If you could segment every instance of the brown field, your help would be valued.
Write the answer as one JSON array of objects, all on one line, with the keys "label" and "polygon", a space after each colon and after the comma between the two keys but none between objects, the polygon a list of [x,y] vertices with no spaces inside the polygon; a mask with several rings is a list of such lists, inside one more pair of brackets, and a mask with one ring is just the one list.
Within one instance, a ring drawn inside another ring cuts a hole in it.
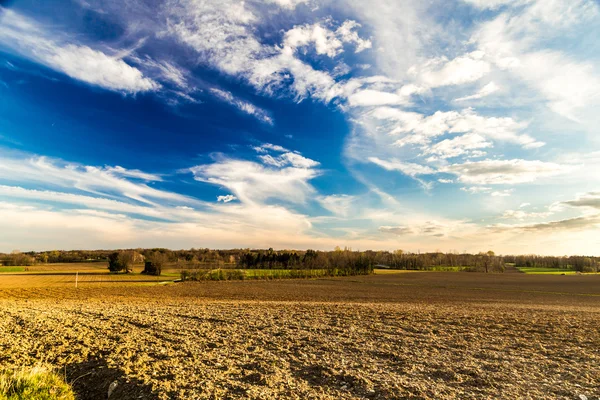
[{"label": "brown field", "polygon": [[600,275],[547,275],[448,273],[404,273],[330,279],[156,284],[156,277],[139,283],[140,275],[131,276],[83,275],[76,290],[72,274],[58,268],[55,275],[39,274],[0,274],[0,367],[48,363],[62,370],[82,399],[105,399],[110,382],[119,382],[111,399],[212,399],[235,398],[266,399],[453,399],[457,398],[558,399],[600,399]]},{"label": "brown field", "polygon": [[178,272],[174,269],[165,270],[166,275],[159,277],[142,275],[143,266],[135,265],[133,274],[111,274],[108,270],[108,266],[106,262],[97,263],[72,263],[39,265],[26,267],[22,267],[26,271],[18,272],[2,272],[0,267],[0,290],[13,289],[43,289],[54,288],[67,290],[71,287],[75,287],[77,281],[78,288],[117,286],[136,284],[154,284],[178,279]]}]

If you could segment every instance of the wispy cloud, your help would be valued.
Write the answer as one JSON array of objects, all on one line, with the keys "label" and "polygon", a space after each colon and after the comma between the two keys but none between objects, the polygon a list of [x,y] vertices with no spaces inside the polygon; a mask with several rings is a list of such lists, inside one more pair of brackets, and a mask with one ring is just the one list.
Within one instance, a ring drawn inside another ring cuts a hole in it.
[{"label": "wispy cloud", "polygon": [[317,199],[321,206],[329,211],[335,215],[342,217],[348,217],[352,208],[353,204],[352,204],[355,200],[354,196],[344,195],[329,195],[318,197]]},{"label": "wispy cloud", "polygon": [[437,173],[435,170],[429,167],[418,164],[412,163],[408,163],[400,161],[401,160],[393,159],[388,161],[380,159],[376,157],[371,157],[367,160],[389,171],[399,171],[409,176],[413,177],[421,175],[429,175]]},{"label": "wispy cloud", "polygon": [[516,231],[536,233],[550,232],[575,231],[594,229],[600,225],[600,216],[594,215],[596,216],[588,216],[571,218],[567,219],[548,222],[532,224],[510,225],[496,225],[492,227],[493,230],[502,232],[503,231]]},{"label": "wispy cloud", "polygon": [[480,99],[489,95],[499,90],[499,87],[493,82],[491,82],[481,88],[478,92],[472,95],[467,96],[455,99],[456,103],[457,102]]},{"label": "wispy cloud", "polygon": [[600,88],[600,75],[592,63],[580,60],[563,51],[541,47],[552,37],[558,37],[575,28],[584,26],[598,16],[600,12],[597,2],[590,0],[578,0],[570,2],[532,0],[530,1],[508,1],[474,2],[478,5],[488,7],[503,4],[516,6],[506,10],[493,19],[481,24],[471,39],[498,68],[507,71],[539,92],[546,100],[550,109],[563,116],[575,120],[585,118],[585,110],[596,105]]},{"label": "wispy cloud", "polygon": [[46,185],[52,187],[67,189],[74,189],[84,192],[95,194],[103,194],[110,197],[121,196],[143,203],[150,204],[157,200],[182,202],[186,203],[193,202],[189,197],[174,193],[153,188],[144,183],[132,181],[126,178],[133,178],[148,181],[161,181],[159,175],[146,173],[138,170],[130,170],[120,167],[103,167],[89,166],[72,163],[66,163],[60,160],[34,156],[29,158],[3,158],[0,164],[0,179],[6,182],[15,182],[19,184],[27,182]]},{"label": "wispy cloud", "polygon": [[266,111],[256,106],[249,102],[240,99],[235,97],[231,92],[216,88],[211,88],[210,91],[218,98],[237,108],[239,110],[258,119],[260,121],[272,125],[274,124],[273,120]]},{"label": "wispy cloud", "polygon": [[50,39],[51,35],[34,21],[11,10],[0,8],[0,42],[25,56],[80,81],[99,86],[106,89],[128,93],[135,93],[159,90],[160,84],[144,76],[140,70],[128,64],[118,55],[109,55],[99,50],[93,49],[87,46],[57,39]]}]

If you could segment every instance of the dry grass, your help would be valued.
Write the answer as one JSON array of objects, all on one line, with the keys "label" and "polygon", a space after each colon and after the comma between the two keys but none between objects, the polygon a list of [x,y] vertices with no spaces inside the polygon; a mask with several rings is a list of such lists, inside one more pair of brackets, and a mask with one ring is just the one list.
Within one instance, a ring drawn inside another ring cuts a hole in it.
[{"label": "dry grass", "polygon": [[0,400],[75,400],[75,396],[69,385],[65,383],[61,377],[46,367],[35,367],[31,368],[21,368],[10,370],[4,370],[0,371]]},{"label": "dry grass", "polygon": [[381,399],[532,398],[575,399],[581,394],[594,399],[600,395],[600,276],[566,276],[496,275],[453,273],[401,274],[294,281],[209,282],[160,286],[125,285],[77,289],[53,287],[0,290],[0,356],[0,366],[27,365],[40,360],[67,371],[68,382],[80,378],[72,385],[81,399],[105,398],[110,383],[117,382],[114,399],[210,399],[233,398],[266,399]]}]

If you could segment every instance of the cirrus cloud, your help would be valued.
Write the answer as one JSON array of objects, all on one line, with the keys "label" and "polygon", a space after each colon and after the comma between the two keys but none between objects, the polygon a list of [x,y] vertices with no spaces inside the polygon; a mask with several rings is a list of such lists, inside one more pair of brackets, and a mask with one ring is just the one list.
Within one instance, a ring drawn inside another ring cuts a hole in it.
[{"label": "cirrus cloud", "polygon": [[10,48],[28,58],[39,62],[74,79],[110,90],[131,93],[154,91],[160,89],[160,84],[149,78],[144,76],[140,70],[126,63],[119,54],[109,55],[99,50],[90,48],[89,46],[51,39],[49,33],[34,21],[11,10],[0,8],[0,43]]}]

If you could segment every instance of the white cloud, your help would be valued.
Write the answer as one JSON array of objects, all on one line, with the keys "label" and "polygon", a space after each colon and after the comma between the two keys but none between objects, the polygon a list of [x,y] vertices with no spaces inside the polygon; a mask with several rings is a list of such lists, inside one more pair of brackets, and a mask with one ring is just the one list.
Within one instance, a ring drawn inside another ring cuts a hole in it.
[{"label": "white cloud", "polygon": [[54,187],[72,190],[74,189],[94,194],[100,194],[110,197],[121,196],[151,205],[157,200],[187,203],[194,202],[189,197],[153,188],[143,183],[133,182],[125,178],[132,178],[150,181],[161,181],[160,177],[154,174],[145,173],[138,170],[127,170],[121,167],[107,167],[103,168],[64,162],[43,157],[17,158],[11,158],[5,157],[0,164],[0,179],[10,182],[16,182],[20,185],[24,183],[45,184]]},{"label": "white cloud", "polygon": [[228,203],[232,201],[237,200],[237,197],[230,194],[231,195],[219,196],[217,197],[217,201],[219,202]]},{"label": "white cloud", "polygon": [[[126,170],[120,167],[91,167],[38,157],[16,159],[4,158],[0,166],[0,181],[14,181],[38,188],[56,188],[63,191],[43,189],[27,189],[23,187],[0,185],[0,197],[15,200],[11,203],[0,201],[0,220],[11,227],[10,234],[5,230],[0,233],[1,247],[26,243],[29,248],[72,248],[146,246],[152,247],[161,246],[180,247],[185,243],[193,247],[190,237],[202,237],[220,247],[238,243],[261,247],[284,243],[288,248],[296,239],[308,246],[319,243],[305,232],[312,227],[307,217],[280,206],[263,204],[263,200],[278,198],[296,202],[302,202],[301,197],[315,191],[306,181],[318,171],[292,167],[275,170],[251,163],[256,168],[245,169],[247,175],[235,173],[235,164],[222,163],[218,166],[200,167],[195,169],[197,179],[205,178],[208,183],[220,184],[211,179],[210,174],[222,168],[229,172],[220,177],[224,187],[235,185],[234,180],[238,179],[240,193],[247,195],[242,199],[253,199],[242,203],[231,203],[235,195],[220,196],[215,203],[207,203],[176,193],[158,190],[130,180],[153,179],[159,177],[137,170]],[[94,196],[75,193],[79,191],[89,192]]]},{"label": "white cloud", "polygon": [[527,212],[520,210],[507,210],[502,214],[501,218],[506,219],[514,219],[518,220],[533,219],[541,219],[546,218],[552,215],[552,212]]},{"label": "white cloud", "polygon": [[351,20],[347,20],[336,30],[336,34],[340,36],[342,41],[345,43],[353,43],[357,46],[355,52],[358,53],[371,48],[372,44],[370,40],[361,38],[358,34],[355,29],[361,27],[361,25],[355,21]]},{"label": "white cloud", "polygon": [[499,69],[503,69],[527,84],[526,91],[532,87],[545,98],[549,108],[558,114],[573,120],[589,119],[597,106],[600,92],[600,76],[593,63],[579,60],[571,54],[553,49],[539,49],[546,46],[549,40],[569,36],[574,28],[585,26],[600,14],[597,2],[590,0],[558,1],[532,0],[514,3],[523,6],[501,13],[495,18],[480,25],[471,39]]},{"label": "white cloud", "polygon": [[592,104],[598,104],[597,100],[600,95],[600,78],[594,65],[588,62],[580,62],[570,59],[560,52],[546,50],[534,52],[520,56],[520,65],[513,70],[519,75],[539,90],[547,99],[549,108],[558,114],[576,121],[580,121],[579,111]]},{"label": "white cloud", "polygon": [[378,229],[380,232],[390,234],[401,236],[406,235],[413,234],[414,232],[411,227],[403,226],[380,226]]},{"label": "white cloud", "polygon": [[140,70],[129,65],[117,55],[111,56],[87,46],[64,42],[60,42],[50,39],[50,34],[31,20],[13,11],[1,8],[0,13],[0,42],[12,48],[27,58],[34,60],[78,80],[110,90],[133,93],[159,90],[160,84],[144,76]]},{"label": "white cloud", "polygon": [[258,58],[268,55],[268,49],[264,48],[254,36],[250,24],[258,18],[243,2],[227,1],[206,1],[184,0],[182,1],[169,1],[165,7],[166,17],[168,21],[167,33],[194,49],[201,55],[203,61],[210,63],[223,72],[230,74],[240,74],[245,72],[251,67],[250,63]]},{"label": "white cloud", "polygon": [[489,187],[477,186],[473,186],[471,187],[462,187],[460,190],[473,194],[486,193],[490,193],[493,189]]},{"label": "white cloud", "polygon": [[328,196],[321,196],[317,198],[317,199],[321,206],[336,215],[343,217],[348,217],[350,213],[355,197],[347,195],[330,195]]},{"label": "white cloud", "polygon": [[462,0],[477,7],[483,9],[496,9],[502,6],[509,5],[517,5],[524,4],[533,0]]},{"label": "white cloud", "polygon": [[303,4],[309,3],[309,0],[265,0],[267,3],[276,4],[283,8],[289,9],[292,10],[298,6],[298,5]]},{"label": "white cloud", "polygon": [[[297,168],[303,168],[308,169],[316,167],[321,164],[319,162],[303,156],[297,151],[293,152],[281,146],[268,143],[265,143],[260,146],[252,147],[259,154],[258,158],[266,165],[274,166],[279,168],[289,166]],[[275,156],[268,153],[272,151],[279,154]]]},{"label": "white cloud", "polygon": [[492,139],[498,141],[512,142],[520,145],[526,148],[535,148],[543,146],[544,143],[537,141],[528,135],[518,133],[527,127],[526,123],[516,121],[508,117],[486,117],[478,115],[471,109],[462,110],[459,115],[451,114],[448,120],[449,130],[450,133],[469,132],[475,133]]},{"label": "white cloud", "polygon": [[[296,58],[294,48],[287,46],[280,47],[262,44],[255,35],[252,25],[258,18],[249,4],[243,2],[210,0],[206,1],[184,0],[179,2],[170,2],[167,11],[168,26],[167,33],[196,51],[201,61],[226,74],[244,79],[259,90],[268,94],[281,93],[287,89],[299,100],[311,96],[320,100],[328,100],[327,92],[336,82],[328,72],[316,70],[310,65]],[[329,51],[328,44],[324,44],[325,52]],[[291,74],[293,81],[288,81]]]},{"label": "white cloud", "polygon": [[260,155],[259,158],[266,164],[278,167],[291,166],[299,168],[312,168],[318,166],[320,163],[314,160],[305,157],[297,153],[287,152],[275,157],[268,154],[264,155]]},{"label": "white cloud", "polygon": [[490,65],[484,58],[484,53],[480,51],[476,51],[456,58],[450,61],[446,58],[442,57],[430,60],[420,65],[413,66],[409,69],[408,73],[424,85],[433,88],[452,85],[459,85],[476,81],[487,75],[490,71]]},{"label": "white cloud", "polygon": [[462,164],[455,164],[444,167],[441,171],[457,175],[460,182],[481,185],[512,184],[530,183],[545,177],[550,177],[571,171],[574,167],[547,162],[537,161],[531,161],[519,159],[514,159],[510,160],[487,160],[475,162],[466,162]]},{"label": "white cloud", "polygon": [[581,194],[576,197],[576,199],[562,202],[560,204],[569,206],[574,207],[580,207],[592,209],[600,210],[600,192],[590,192]]},{"label": "white cloud", "polygon": [[211,88],[210,91],[216,96],[220,99],[237,108],[241,111],[245,113],[254,117],[260,121],[268,124],[273,125],[273,120],[266,111],[246,101],[240,99],[234,96],[231,92],[223,90],[216,88]]},{"label": "white cloud", "polygon": [[116,166],[112,167],[108,166],[103,169],[112,174],[121,176],[126,177],[140,179],[146,181],[163,181],[162,177],[156,174],[152,174],[141,171],[137,169],[126,169],[120,166]]},{"label": "white cloud", "polygon": [[85,46],[70,45],[62,47],[55,47],[46,54],[40,53],[35,54],[48,65],[76,79],[116,91],[123,91],[132,93],[156,90],[160,87],[157,83],[148,78],[143,77],[141,71],[128,65],[122,60]]},{"label": "white cloud", "polygon": [[492,188],[483,186],[472,186],[470,187],[462,187],[461,190],[467,192],[471,194],[489,194],[493,197],[507,197],[511,196],[515,189],[508,189],[495,191],[494,192]]},{"label": "white cloud", "polygon": [[585,216],[570,218],[562,220],[532,224],[516,225],[508,225],[498,224],[491,227],[494,230],[498,232],[507,231],[511,231],[537,233],[549,234],[553,232],[595,230],[600,224],[600,215],[591,215],[589,216]]},{"label": "white cloud", "polygon": [[442,28],[437,24],[433,15],[429,12],[431,5],[425,2],[376,0],[368,1],[347,1],[329,2],[333,7],[344,15],[355,15],[359,21],[370,28],[373,39],[373,47],[378,50],[372,52],[373,59],[371,63],[388,76],[397,79],[404,79],[408,68],[418,62],[420,55],[425,53],[436,36],[442,32]]},{"label": "white cloud", "polygon": [[[21,244],[25,243],[32,248],[44,249],[53,248],[65,248],[65,237],[69,237],[69,244],[81,248],[89,248],[89,243],[103,243],[111,247],[119,247],[119,243],[128,240],[134,233],[131,220],[123,216],[119,217],[100,213],[95,215],[82,213],[77,210],[53,211],[30,206],[17,205],[4,202],[0,202],[0,219],[11,228],[11,234],[6,230],[0,231],[0,240],[3,248],[12,244]],[[34,233],[30,230],[35,227]]]},{"label": "white cloud", "polygon": [[[213,164],[194,168],[196,179],[224,187],[234,187],[233,193],[214,203],[205,203],[173,193],[162,197],[172,199],[181,198],[185,201],[165,200],[158,204],[134,205],[127,194],[119,190],[105,193],[114,182],[109,180],[102,186],[102,192],[92,196],[72,193],[4,186],[0,186],[0,196],[6,200],[0,203],[0,220],[12,229],[0,232],[1,249],[23,248],[25,242],[30,249],[65,248],[166,247],[177,248],[194,246],[200,236],[207,247],[333,248],[341,239],[315,232],[308,217],[281,206],[266,204],[267,200],[281,200],[291,203],[299,203],[298,198],[315,199],[334,214],[346,218],[374,221],[377,232],[391,235],[386,238],[359,229],[358,234],[344,238],[343,243],[356,248],[397,248],[434,250],[442,243],[445,248],[465,248],[477,250],[479,246],[489,243],[489,237],[472,223],[419,214],[413,210],[405,210],[393,201],[393,211],[379,208],[354,207],[359,199],[346,195],[319,196],[309,183],[310,176],[318,171],[293,167],[271,168],[256,163],[221,159]],[[60,185],[53,168],[43,168],[34,178],[25,168],[17,172],[27,177],[28,185],[39,187]],[[581,222],[577,220],[554,225],[550,228],[538,227],[519,228],[517,232],[556,231],[584,226],[594,227],[594,222],[588,218]],[[85,168],[69,163],[54,161],[55,167],[67,166],[79,173],[85,172]],[[91,167],[91,171],[111,175],[107,168]],[[223,204],[230,196],[240,198],[240,202]],[[129,179],[138,180],[147,173],[140,171]],[[494,231],[511,232],[518,228],[505,229],[495,227]],[[73,191],[71,184],[64,183],[63,190]],[[29,164],[28,159],[21,159],[20,164]],[[426,245],[421,241],[424,236],[428,239]],[[17,199],[9,204],[6,199]],[[114,195],[119,199],[105,198]]]},{"label": "white cloud", "polygon": [[117,248],[152,247],[185,248],[193,247],[200,237],[206,247],[223,248],[232,246],[265,248],[271,246],[278,248],[292,248],[296,246],[304,248],[333,248],[334,239],[326,238],[315,238],[305,233],[312,226],[306,217],[277,206],[252,206],[229,204],[218,204],[212,214],[203,214],[187,210],[181,210],[181,220],[170,222],[152,221],[128,217],[124,215],[88,210],[61,210],[0,202],[0,220],[12,229],[0,231],[0,251],[9,251],[15,248],[37,249],[41,250],[67,248]]},{"label": "white cloud", "polygon": [[487,141],[481,136],[477,134],[467,134],[462,136],[458,136],[452,139],[446,139],[437,143],[426,149],[425,154],[433,154],[441,158],[452,158],[467,154],[472,150],[493,147],[492,143]]},{"label": "white cloud", "polygon": [[499,90],[499,88],[494,82],[490,82],[479,90],[478,92],[472,95],[467,96],[455,99],[454,101],[458,102],[479,99],[489,96],[491,94]]},{"label": "white cloud", "polygon": [[160,80],[166,81],[170,82],[182,90],[187,91],[194,88],[189,87],[187,76],[189,72],[171,62],[163,60],[161,61],[157,61],[147,56],[144,58],[140,58],[133,56],[129,56],[130,59],[150,70],[155,70]]},{"label": "white cloud", "polygon": [[402,162],[402,161],[396,159],[392,159],[388,161],[380,159],[376,157],[369,157],[368,160],[373,163],[389,171],[399,171],[406,175],[413,177],[421,175],[428,175],[437,173],[435,170],[427,166],[424,166],[419,164]]},{"label": "white cloud", "polygon": [[315,24],[313,25],[309,25],[297,26],[285,33],[284,38],[284,46],[294,49],[314,44],[317,54],[324,54],[330,57],[334,57],[343,51],[343,42],[336,36],[335,32],[323,27],[319,24]]},{"label": "white cloud", "polygon": [[266,153],[270,150],[277,152],[289,152],[289,150],[279,145],[274,145],[270,143],[265,143],[260,146],[256,146],[252,148],[259,153]]},{"label": "white cloud", "polygon": [[407,106],[411,104],[411,95],[421,92],[419,88],[412,86],[404,86],[395,93],[381,91],[370,89],[361,90],[351,94],[348,98],[349,105],[353,107],[361,106],[365,107],[389,105],[402,105]]},{"label": "white cloud", "polygon": [[406,103],[406,99],[401,98],[400,96],[394,93],[391,93],[367,89],[352,94],[348,99],[350,106],[375,106],[380,105],[401,104]]},{"label": "white cloud", "polygon": [[292,203],[305,203],[315,190],[308,182],[320,174],[318,170],[304,167],[290,166],[285,167],[281,166],[272,167],[249,161],[237,160],[223,158],[212,164],[200,165],[190,168],[196,180],[220,186],[229,190],[244,204],[262,204],[269,199],[283,200]]},{"label": "white cloud", "polygon": [[[495,140],[515,143],[527,148],[535,148],[543,146],[543,142],[537,141],[529,135],[520,133],[529,124],[517,121],[508,117],[486,117],[479,115],[469,108],[460,112],[452,111],[446,112],[438,111],[432,115],[426,116],[417,113],[404,111],[394,108],[378,107],[370,115],[376,119],[392,121],[396,123],[391,130],[391,134],[410,134],[395,142],[400,146],[407,144],[428,144],[433,137],[449,133],[470,133]],[[477,138],[473,135],[461,140]]]},{"label": "white cloud", "polygon": [[493,191],[491,194],[492,197],[507,197],[511,196],[514,191],[514,189],[504,189],[506,190],[497,191]]},{"label": "white cloud", "polygon": [[[351,19],[338,27],[331,20],[297,26],[282,39],[265,28],[307,22],[301,18],[319,18],[320,14],[303,7],[295,17],[272,23],[297,5],[315,2],[298,0],[267,0],[273,7],[267,8],[262,3],[225,0],[166,0],[157,20],[168,20],[168,25],[157,36],[169,35],[194,50],[199,68],[211,68],[243,85],[248,84],[265,94],[277,97],[292,96],[299,101],[308,97],[326,102],[334,99],[353,125],[345,155],[360,162],[367,160],[389,171],[398,171],[414,178],[441,173],[455,175],[456,179],[438,179],[439,183],[462,183],[466,186],[531,182],[567,169],[559,163],[517,160],[510,146],[498,146],[498,141],[532,149],[542,146],[536,124],[539,119],[533,114],[528,124],[519,118],[490,118],[490,108],[476,112],[471,109],[452,111],[449,104],[439,105],[437,101],[462,96],[457,101],[478,100],[498,90],[494,81],[482,87],[491,77],[502,86],[502,95],[514,95],[516,86],[542,94],[551,109],[575,119],[580,118],[579,109],[593,109],[597,84],[595,64],[581,61],[575,50],[567,56],[556,51],[540,50],[540,40],[552,39],[554,34],[534,32],[541,25],[554,27],[561,36],[566,25],[586,20],[579,17],[582,0],[571,2],[548,1],[468,0],[477,7],[501,11],[477,14],[479,18],[496,18],[499,35],[482,36],[479,28],[473,42],[454,41],[452,25],[436,26],[425,13],[431,6],[425,2],[382,1],[329,3],[326,11],[344,9],[344,16],[363,22],[373,41],[358,36],[358,24]],[[195,167],[196,178],[232,191],[207,205],[161,189],[159,201],[154,187],[143,182],[159,182],[167,177],[114,167],[91,167],[72,165],[74,177],[64,163],[53,162],[46,182],[41,167],[29,181],[69,191],[74,186],[95,196],[114,196],[123,204],[130,199],[144,202],[144,206],[125,205],[96,200],[91,196],[49,193],[18,193],[21,199],[31,200],[37,195],[87,209],[77,211],[78,216],[92,217],[91,207],[100,210],[93,218],[118,221],[129,233],[152,226],[154,234],[177,238],[196,236],[225,238],[217,232],[227,226],[235,227],[229,238],[240,243],[270,243],[274,232],[285,232],[291,243],[318,243],[302,235],[310,225],[306,217],[281,206],[268,205],[273,202],[304,203],[314,200],[337,216],[354,216],[354,196],[320,196],[309,182],[320,173],[317,162],[280,146],[266,144],[255,147],[257,162],[221,158],[209,165]],[[141,80],[127,77],[134,84],[120,86],[139,88],[144,79],[178,87],[183,97],[193,76],[173,62],[158,59],[153,65],[136,62],[132,54],[113,57],[119,69],[125,65],[141,73]],[[391,220],[378,220],[369,234],[401,232],[408,225],[414,234],[441,237],[463,234],[449,228],[455,221],[445,221],[431,215],[412,225],[399,213]],[[335,57],[352,48],[356,53],[373,46],[377,49],[354,58],[371,57],[372,69],[389,75],[342,80],[345,62],[355,66],[354,60],[300,60],[314,48],[317,54]],[[211,93],[241,110],[269,124],[269,114],[223,90]],[[168,227],[127,220],[136,206],[146,215],[178,222]],[[77,56],[85,63],[85,46],[53,37],[52,44],[60,47],[75,46],[67,60]],[[475,186],[491,197],[510,195],[512,190]],[[499,149],[489,157],[509,158],[464,163],[465,159],[490,154],[494,145]],[[92,60],[100,52],[110,59],[114,51],[90,46]],[[383,247],[406,240],[398,234],[389,242],[369,242]],[[443,49],[435,47],[441,32],[448,27]],[[453,57],[474,45],[483,50]],[[20,209],[11,218],[14,223],[19,217],[31,223]],[[414,64],[412,85],[404,74]],[[505,78],[512,74],[522,79],[515,85]],[[100,85],[111,84],[92,77],[82,77]],[[514,17],[523,10],[531,15],[527,19]],[[73,215],[62,211],[55,223]],[[494,96],[494,106],[504,101],[504,96]],[[422,61],[421,55],[434,56],[450,55]],[[272,231],[261,230],[262,218]],[[554,144],[556,138],[548,133],[547,141]],[[447,158],[463,157],[449,165]],[[201,219],[205,227],[191,226]],[[386,210],[379,210],[381,216],[390,217]],[[42,218],[47,210],[40,210],[36,216]],[[231,197],[241,201],[224,203]],[[519,108],[512,115],[524,115]],[[300,232],[296,242],[292,233]],[[171,208],[157,203],[172,203]],[[135,92],[124,88],[111,90]],[[75,64],[75,69],[89,68]],[[195,211],[207,207],[209,212]]]},{"label": "white cloud", "polygon": [[371,40],[361,38],[355,30],[362,26],[355,21],[350,20],[346,20],[337,30],[333,31],[319,23],[300,25],[288,30],[284,35],[283,45],[292,49],[295,49],[311,45],[315,46],[316,53],[322,55],[324,54],[330,57],[334,57],[343,52],[343,44],[348,42],[356,45],[356,54],[372,47]]},{"label": "white cloud", "polygon": [[428,220],[423,220],[418,219],[398,225],[384,225],[379,227],[378,231],[382,233],[398,236],[412,236],[418,238],[426,238],[431,241],[434,237],[446,240],[451,237],[462,231],[463,234],[473,232],[473,225],[465,222],[466,221],[436,219]]},{"label": "white cloud", "polygon": [[458,118],[459,114],[456,112],[443,112],[439,111],[429,116],[425,116],[416,112],[404,111],[396,108],[384,107],[380,107],[375,109],[371,112],[370,116],[377,120],[387,120],[397,124],[389,131],[393,134],[410,133],[427,137],[441,135],[450,129],[448,121]]},{"label": "white cloud", "polygon": [[[370,110],[354,114],[355,129],[348,142],[346,153],[357,162],[362,162],[366,159],[388,170],[396,170],[416,179],[427,189],[431,188],[431,183],[422,181],[416,177],[448,172],[447,159],[460,157],[462,162],[473,158],[486,156],[485,150],[492,149],[496,142],[514,143],[528,149],[544,145],[523,132],[529,124],[508,117],[502,118],[478,115],[474,110],[469,108],[461,111],[438,111],[431,115],[426,115],[393,107],[376,107]],[[439,140],[438,137],[450,134],[457,136]],[[495,196],[509,194],[498,191]],[[472,183],[459,178],[459,182]],[[455,164],[461,164],[458,159]]]},{"label": "white cloud", "polygon": [[68,204],[91,209],[109,211],[119,213],[136,214],[156,218],[169,218],[169,216],[156,208],[131,204],[116,200],[99,197],[95,197],[55,191],[28,189],[16,186],[10,186],[0,185],[0,193],[2,197],[24,200],[31,202],[48,202],[62,204]]}]

